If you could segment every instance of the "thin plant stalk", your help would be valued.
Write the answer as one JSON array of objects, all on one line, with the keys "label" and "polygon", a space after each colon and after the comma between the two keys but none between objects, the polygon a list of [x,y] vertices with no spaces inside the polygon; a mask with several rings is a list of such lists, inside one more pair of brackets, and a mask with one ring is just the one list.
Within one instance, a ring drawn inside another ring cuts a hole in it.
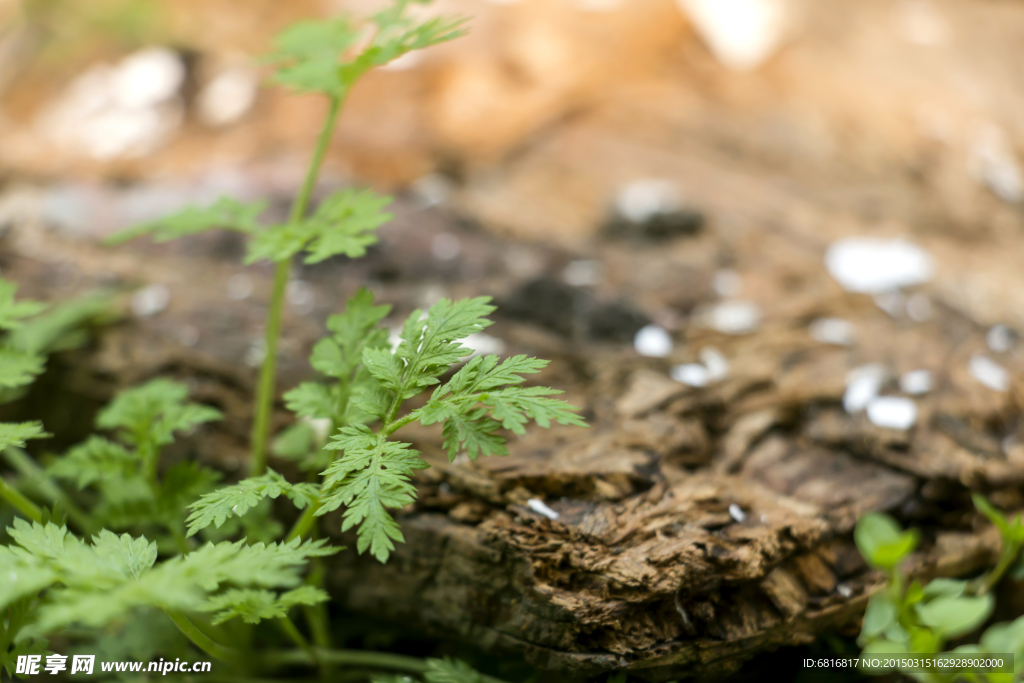
[{"label": "thin plant stalk", "polygon": [[49,499],[50,503],[61,506],[71,520],[79,529],[87,534],[92,534],[97,530],[95,524],[84,511],[75,504],[63,491],[36,463],[25,451],[15,446],[10,446],[3,451],[4,457],[10,466],[38,488],[39,493]]},{"label": "thin plant stalk", "polygon": [[34,503],[0,477],[0,496],[13,506],[26,517],[32,521],[41,524],[43,519],[41,509]]},{"label": "thin plant stalk", "polygon": [[165,612],[182,633],[198,648],[215,659],[240,666],[244,661],[240,652],[216,642],[202,631],[183,613],[176,610],[166,609]]},{"label": "thin plant stalk", "polygon": [[286,615],[277,620],[277,623],[281,629],[296,645],[307,653],[312,661],[320,668],[320,663],[317,654],[307,640],[298,629],[294,622]]},{"label": "thin plant stalk", "polygon": [[[276,263],[272,291],[265,332],[265,354],[261,369],[255,405],[255,413],[251,444],[250,476],[259,476],[265,472],[267,447],[269,439],[270,419],[276,388],[277,356],[285,298],[292,260],[286,259]],[[342,106],[343,98],[337,96],[330,99],[330,107],[303,184],[291,210],[289,222],[295,224],[306,215],[312,192],[314,188]]]}]

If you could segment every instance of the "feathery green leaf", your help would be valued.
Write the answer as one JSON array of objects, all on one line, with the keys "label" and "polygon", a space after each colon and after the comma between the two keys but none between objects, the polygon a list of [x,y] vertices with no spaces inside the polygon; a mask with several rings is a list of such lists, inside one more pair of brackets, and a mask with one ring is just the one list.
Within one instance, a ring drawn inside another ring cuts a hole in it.
[{"label": "feathery green leaf", "polygon": [[10,446],[24,447],[26,441],[31,439],[46,438],[52,435],[45,432],[40,422],[27,422],[23,423],[0,423],[0,452]]},{"label": "feathery green leaf", "polygon": [[280,594],[267,590],[241,589],[231,589],[211,598],[200,611],[216,612],[212,620],[213,625],[217,625],[239,616],[246,623],[255,624],[263,620],[286,617],[291,608],[298,605],[315,605],[330,600],[329,595],[322,589],[307,585]]},{"label": "feathery green leaf", "polygon": [[394,548],[393,541],[404,541],[399,527],[388,511],[409,505],[415,498],[415,489],[410,480],[415,470],[428,466],[407,443],[390,441],[361,424],[344,427],[325,448],[330,450],[343,449],[345,454],[322,473],[325,479],[321,496],[321,507],[316,514],[321,515],[345,505],[342,532],[358,526],[358,550],[361,554],[367,550],[383,564]]},{"label": "feathery green leaf", "polygon": [[292,588],[300,584],[300,570],[310,558],[330,555],[338,550],[318,541],[247,545],[243,542],[208,544],[185,556],[177,556],[156,566],[156,545],[144,539],[102,531],[89,545],[55,524],[30,524],[19,518],[8,531],[17,545],[0,548],[0,571],[8,580],[0,585],[0,610],[14,601],[59,582],[60,587],[52,587],[38,610],[34,630],[44,633],[75,624],[86,626],[101,626],[137,607],[153,607],[192,610],[199,609],[223,587]]},{"label": "feathery green leaf", "polygon": [[163,445],[171,442],[174,431],[185,431],[203,423],[222,418],[220,411],[207,406],[185,403],[188,397],[188,389],[184,384],[164,379],[155,379],[141,386],[123,391],[104,409],[99,413],[96,424],[102,429],[120,429],[122,438],[129,444],[137,445],[146,440],[151,440],[156,445]]},{"label": "feathery green leaf", "polygon": [[366,190],[347,189],[338,192],[323,201],[310,217],[294,222],[274,226],[256,233],[249,244],[245,262],[249,264],[261,260],[278,262],[288,260],[303,250],[307,251],[306,263],[316,263],[337,255],[345,255],[353,259],[364,255],[367,247],[377,242],[375,230],[393,217],[381,210],[391,202],[391,198]]},{"label": "feathery green leaf", "polygon": [[139,464],[139,457],[120,445],[102,437],[92,436],[86,441],[72,448],[63,456],[53,461],[47,469],[51,475],[61,479],[74,480],[81,490],[97,481],[110,480],[119,482],[136,474]]},{"label": "feathery green leaf", "polygon": [[218,528],[231,516],[242,516],[265,498],[275,499],[284,493],[298,508],[303,509],[317,500],[318,490],[314,484],[306,483],[292,484],[277,472],[269,469],[264,475],[243,480],[236,484],[222,488],[204,495],[189,507],[192,512],[188,518],[188,536],[192,536],[200,530],[212,525]]},{"label": "feathery green leaf", "polygon": [[110,245],[120,244],[145,235],[152,235],[155,242],[164,242],[215,229],[224,229],[247,233],[255,233],[262,228],[256,220],[267,209],[267,202],[261,201],[243,203],[229,197],[222,197],[209,207],[189,207],[181,211],[151,222],[136,226],[107,237],[104,243]]},{"label": "feathery green leaf", "polygon": [[465,33],[465,19],[436,17],[419,22],[406,14],[411,0],[395,0],[393,5],[370,18],[373,25],[372,41],[356,55],[351,54],[367,33],[344,18],[318,22],[305,21],[293,25],[280,34],[275,42],[276,50],[269,59],[279,64],[275,80],[300,92],[320,92],[336,98],[341,98],[361,76],[374,67],[382,66],[413,50],[421,49],[457,38]]}]

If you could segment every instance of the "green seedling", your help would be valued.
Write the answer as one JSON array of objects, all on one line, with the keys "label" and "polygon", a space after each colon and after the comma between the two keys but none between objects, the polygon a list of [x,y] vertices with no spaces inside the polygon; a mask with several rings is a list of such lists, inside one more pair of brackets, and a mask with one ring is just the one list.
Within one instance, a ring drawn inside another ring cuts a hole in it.
[{"label": "green seedling", "polygon": [[[1024,532],[1020,514],[1009,520],[981,495],[974,495],[974,504],[1000,531],[1002,546],[999,560],[992,569],[974,580],[936,578],[925,584],[908,578],[903,563],[917,546],[918,536],[913,530],[903,531],[894,519],[882,513],[871,513],[860,519],[855,530],[855,541],[865,561],[886,576],[886,584],[869,599],[858,641],[865,655],[892,655],[912,659],[919,655],[1014,655],[1014,671],[981,673],[968,669],[932,667],[928,669],[903,668],[905,674],[929,683],[943,683],[956,680],[1008,683],[1019,680],[1024,667],[1024,618],[993,625],[985,630],[977,644],[960,645],[946,652],[946,643],[973,634],[988,622],[994,610],[995,603],[991,590],[1019,559]],[[870,668],[864,672],[873,674],[888,673],[891,669]]]},{"label": "green seedling", "polygon": [[[274,81],[296,91],[326,96],[328,110],[305,178],[284,224],[261,223],[266,204],[224,198],[126,231],[109,240],[116,244],[145,234],[160,242],[215,229],[235,230],[247,236],[246,264],[267,260],[275,264],[263,359],[255,400],[248,478],[216,489],[220,474],[191,460],[169,465],[160,457],[173,440],[222,417],[215,407],[189,401],[188,386],[161,378],[120,393],[95,419],[98,433],[41,467],[23,449],[32,440],[48,437],[41,422],[0,423],[0,449],[20,478],[13,483],[0,478],[0,495],[20,516],[7,531],[11,542],[0,549],[0,672],[12,677],[18,655],[49,653],[50,637],[77,643],[117,659],[187,652],[188,643],[226,665],[239,682],[298,667],[318,667],[324,680],[447,683],[503,683],[453,659],[429,659],[333,648],[325,603],[323,558],[342,550],[319,538],[318,517],[340,509],[340,531],[354,530],[357,550],[385,563],[403,537],[393,512],[415,502],[414,472],[428,465],[396,432],[410,423],[439,424],[449,459],[507,454],[504,433],[523,434],[528,423],[586,426],[574,407],[554,397],[556,390],[524,384],[548,362],[525,356],[476,356],[463,340],[487,327],[494,308],[486,297],[439,303],[409,316],[393,349],[384,321],[392,312],[363,288],[350,299],[344,311],[327,319],[328,336],[316,344],[309,362],[323,379],[303,383],[283,396],[298,420],[273,441],[275,455],[299,462],[309,480],[294,483],[267,466],[278,347],[290,269],[297,256],[309,264],[340,255],[358,259],[377,239],[375,230],[391,217],[384,211],[390,200],[367,190],[345,189],[328,196],[311,212],[312,194],[342,106],[352,87],[365,73],[406,53],[456,38],[464,32],[462,19],[412,19],[411,0],[398,0],[362,25],[343,19],[298,24],[280,34],[270,61],[278,65]],[[74,311],[43,315],[41,304],[16,299],[15,285],[0,280],[0,399],[15,397],[44,370],[47,353],[81,343],[74,329],[95,311],[95,304],[78,303]],[[289,501],[300,513],[289,533],[273,516],[275,502]],[[272,622],[295,648],[265,648],[266,633],[252,626]],[[291,618],[296,611],[304,614],[310,637]],[[426,400],[410,411],[406,403],[419,396]]]}]

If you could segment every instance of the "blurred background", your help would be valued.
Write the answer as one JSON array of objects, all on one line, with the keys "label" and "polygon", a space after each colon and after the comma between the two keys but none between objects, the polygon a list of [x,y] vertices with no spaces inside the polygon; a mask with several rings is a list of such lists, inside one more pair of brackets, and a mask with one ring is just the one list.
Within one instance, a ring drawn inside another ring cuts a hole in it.
[{"label": "blurred background", "polygon": [[[578,245],[593,237],[619,189],[636,179],[666,179],[680,200],[726,224],[762,220],[769,214],[802,224],[819,222],[807,210],[831,213],[829,221],[899,222],[902,229],[974,238],[1018,229],[1018,204],[1024,197],[1018,154],[1024,123],[1024,91],[1020,86],[1024,8],[1012,0],[885,0],[835,4],[795,0],[494,0],[441,0],[423,11],[472,16],[472,35],[444,47],[408,57],[368,78],[352,96],[330,157],[329,172],[337,181],[369,183],[387,189],[410,188],[431,199],[451,202],[480,225],[531,239]],[[204,194],[226,189],[256,193],[297,184],[324,102],[259,87],[268,72],[257,63],[276,31],[295,19],[349,11],[365,15],[383,4],[372,1],[231,2],[227,0],[2,0],[0,15],[0,172],[5,183],[62,184],[84,204],[91,190],[107,181],[158,183]],[[106,212],[92,230],[139,217]],[[57,216],[70,210],[65,196],[51,208]]]},{"label": "blurred background", "polygon": [[[423,503],[449,526],[410,510],[406,532],[417,552],[458,553],[437,535],[465,534],[533,564],[529,580],[517,574],[508,593],[535,606],[515,615],[459,591],[485,570],[429,578],[460,597],[420,590],[401,559],[384,569],[350,558],[335,581],[346,609],[478,638],[527,655],[539,666],[591,674],[621,666],[688,666],[690,629],[722,646],[702,656],[709,672],[731,671],[742,653],[807,642],[832,628],[853,634],[863,606],[864,566],[848,559],[852,524],[864,511],[886,509],[937,538],[946,530],[977,531],[967,492],[985,489],[1001,507],[1024,506],[1024,425],[1019,418],[1024,376],[1024,4],[1018,0],[440,0],[421,11],[471,17],[469,36],[372,72],[351,94],[325,165],[320,192],[358,183],[396,194],[396,219],[366,260],[297,267],[281,368],[286,388],[309,372],[305,357],[326,316],[362,283],[398,308],[395,319],[442,296],[495,295],[499,322],[475,342],[488,352],[529,352],[556,360],[543,382],[566,389],[596,428],[585,436],[543,435],[514,448],[511,458],[439,470]],[[5,275],[23,283],[26,294],[58,299],[98,285],[130,284],[133,327],[119,327],[80,365],[120,387],[164,371],[191,376],[199,396],[225,408],[225,428],[196,447],[230,472],[245,459],[246,393],[258,363],[269,270],[238,267],[239,243],[217,237],[99,251],[97,237],[219,195],[269,199],[279,215],[299,185],[326,103],[264,86],[269,72],[260,62],[275,33],[296,19],[376,11],[384,3],[368,0],[0,0],[0,207]],[[616,551],[551,525],[511,527],[504,510],[542,493],[569,526],[596,511],[643,534],[615,536]],[[928,547],[935,565],[960,574],[985,564],[989,546],[936,542]],[[722,541],[718,564],[696,566],[682,538],[701,524]],[[681,584],[693,589],[692,626],[676,614]],[[664,573],[649,573],[629,555],[661,557]],[[625,499],[642,511],[631,521],[614,517]],[[658,486],[677,487],[676,502],[661,508]],[[70,407],[46,428],[83,421]],[[1019,615],[1024,599],[1015,593],[1000,603]],[[846,537],[844,552],[820,544]]]}]

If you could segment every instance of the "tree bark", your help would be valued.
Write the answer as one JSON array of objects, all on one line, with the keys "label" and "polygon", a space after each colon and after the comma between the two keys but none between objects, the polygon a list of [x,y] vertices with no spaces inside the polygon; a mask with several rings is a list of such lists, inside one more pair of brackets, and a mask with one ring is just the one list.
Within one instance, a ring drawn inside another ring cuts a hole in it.
[{"label": "tree bark", "polygon": [[[887,510],[924,530],[925,542],[912,561],[919,576],[964,576],[995,560],[999,538],[970,509],[969,489],[984,489],[1003,507],[1020,507],[1023,472],[1017,451],[1003,452],[994,425],[1010,424],[1016,413],[1015,393],[979,392],[961,372],[949,370],[911,431],[886,430],[840,408],[846,371],[865,357],[897,358],[909,344],[919,356],[959,362],[972,331],[952,312],[929,328],[901,329],[875,310],[853,309],[871,333],[856,350],[822,345],[793,326],[830,299],[825,292],[790,309],[777,323],[738,339],[687,327],[687,348],[714,344],[731,358],[728,377],[701,389],[667,379],[668,361],[641,358],[595,333],[600,302],[567,300],[582,324],[543,330],[544,321],[501,318],[493,330],[514,351],[555,359],[539,382],[566,389],[593,426],[537,430],[510,442],[510,457],[447,463],[436,430],[409,427],[403,432],[434,465],[419,479],[419,502],[399,515],[406,539],[385,567],[350,550],[331,561],[329,587],[346,608],[524,657],[535,666],[574,678],[622,668],[653,681],[728,673],[757,653],[810,641],[829,630],[853,630],[879,577],[866,569],[850,539],[855,520],[867,511]],[[248,362],[259,338],[269,270],[245,270],[217,254],[234,255],[237,245],[215,236],[167,247],[135,246],[112,251],[26,227],[6,239],[3,276],[22,284],[22,294],[55,300],[102,284],[117,290],[128,317],[101,332],[93,346],[61,354],[35,392],[9,410],[44,419],[59,448],[85,435],[92,411],[118,389],[161,374],[189,381],[195,398],[221,407],[227,419],[191,438],[167,457],[197,457],[240,475],[244,461],[255,370]],[[284,389],[309,374],[306,358],[327,313],[338,311],[358,286],[368,281],[403,313],[423,304],[424,283],[440,282],[450,296],[492,292],[513,312],[521,281],[500,259],[514,245],[477,233],[464,234],[461,272],[446,272],[423,262],[424,244],[447,224],[401,221],[385,235],[385,248],[363,261],[300,271],[316,302],[307,315],[287,314],[280,369]],[[171,294],[165,311],[131,313],[129,289],[158,282]],[[228,281],[251,276],[254,294],[243,301],[228,297]],[[636,293],[650,310],[674,295],[656,290]],[[291,419],[279,403],[273,419],[278,429]],[[340,528],[336,517],[325,518],[329,534]]]}]

